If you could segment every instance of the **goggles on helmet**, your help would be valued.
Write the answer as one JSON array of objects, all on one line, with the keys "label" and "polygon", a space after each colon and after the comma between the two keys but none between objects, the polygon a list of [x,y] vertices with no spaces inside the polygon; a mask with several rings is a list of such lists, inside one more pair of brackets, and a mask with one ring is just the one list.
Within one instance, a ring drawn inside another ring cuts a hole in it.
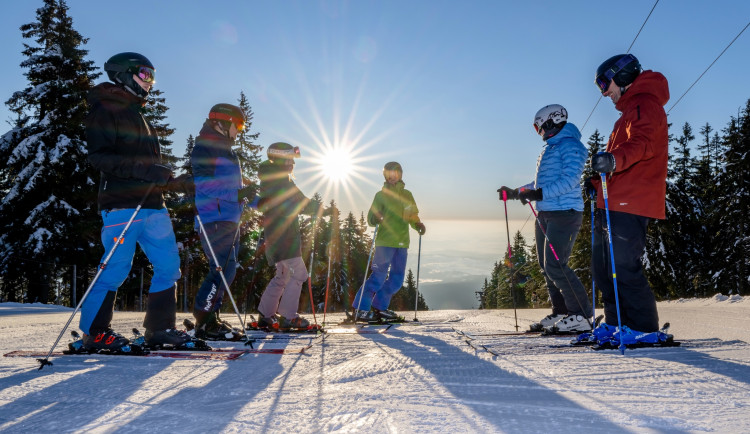
[{"label": "goggles on helmet", "polygon": [[636,60],[632,54],[628,54],[619,59],[615,64],[603,72],[595,78],[595,83],[600,90],[603,95],[608,89],[611,82],[616,74],[625,66],[631,62]]},{"label": "goggles on helmet", "polygon": [[237,118],[227,114],[219,112],[209,112],[209,119],[216,119],[221,120],[228,121],[234,124],[236,128],[239,132],[243,131],[245,128],[245,123],[243,119],[237,119]]},{"label": "goggles on helmet", "polygon": [[153,84],[155,81],[155,70],[147,66],[140,65],[142,66],[138,66],[138,70],[137,70],[136,74],[139,78],[139,79],[148,84]]},{"label": "goggles on helmet", "polygon": [[279,158],[286,159],[300,158],[301,154],[298,146],[296,146],[291,149],[269,149],[268,154],[270,158],[275,157]]}]

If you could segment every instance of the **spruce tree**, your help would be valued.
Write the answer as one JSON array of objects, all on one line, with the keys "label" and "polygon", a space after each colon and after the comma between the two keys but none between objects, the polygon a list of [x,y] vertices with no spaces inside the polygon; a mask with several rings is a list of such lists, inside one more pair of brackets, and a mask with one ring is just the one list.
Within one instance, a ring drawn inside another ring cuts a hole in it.
[{"label": "spruce tree", "polygon": [[666,219],[655,221],[649,228],[646,247],[647,259],[646,275],[657,298],[672,298],[686,296],[697,296],[692,283],[696,273],[695,258],[701,253],[697,250],[695,235],[700,229],[696,212],[698,205],[696,198],[691,195],[691,187],[693,160],[691,156],[690,144],[695,137],[689,124],[685,123],[682,128],[682,134],[674,140],[675,146],[669,156],[666,192]]},{"label": "spruce tree", "polygon": [[88,283],[87,271],[94,269],[102,253],[98,245],[100,224],[96,203],[96,183],[98,177],[86,160],[85,130],[84,121],[88,108],[85,97],[98,75],[92,61],[86,60],[88,52],[81,47],[88,42],[74,29],[65,0],[45,0],[36,13],[36,21],[20,27],[23,37],[31,42],[24,44],[22,68],[29,83],[25,89],[15,92],[5,103],[16,116],[12,129],[0,137],[0,191],[3,196],[0,206],[0,225],[3,229],[0,242],[0,285],[8,300],[47,302],[50,298],[53,282],[60,277],[69,288],[72,264],[78,264],[79,289]]},{"label": "spruce tree", "polygon": [[726,150],[723,157],[725,163],[724,170],[719,179],[720,191],[719,219],[722,230],[720,238],[722,248],[718,254],[726,265],[715,274],[723,291],[731,294],[750,295],[750,236],[750,225],[749,221],[750,207],[750,178],[746,174],[750,165],[750,98],[737,118],[732,118],[724,133],[724,145]]}]

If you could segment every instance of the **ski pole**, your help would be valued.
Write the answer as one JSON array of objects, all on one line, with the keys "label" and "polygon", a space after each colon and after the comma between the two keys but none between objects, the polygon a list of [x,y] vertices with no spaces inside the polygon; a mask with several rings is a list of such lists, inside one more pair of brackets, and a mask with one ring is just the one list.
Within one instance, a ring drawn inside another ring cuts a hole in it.
[{"label": "ski pole", "polygon": [[[196,207],[195,216],[206,241],[207,246],[217,270],[218,271],[227,293],[233,306],[243,331],[245,330],[245,324],[233,297],[228,283],[226,279],[222,268],[218,261],[215,253],[213,249],[207,233],[206,232],[201,218]],[[245,334],[245,343],[249,342],[249,337]]]},{"label": "ski pole", "polygon": [[[595,199],[596,197],[594,192],[590,192],[589,199],[590,197],[591,220],[590,231],[591,229],[592,257],[592,261],[593,263],[594,240],[594,225]],[[596,290],[594,277],[592,271],[592,316],[596,322],[596,310],[595,306],[596,294]]]},{"label": "ski pole", "polygon": [[317,326],[317,322],[314,303],[312,290],[311,279],[314,264],[315,242],[315,233],[316,219],[314,215],[312,218],[312,232],[311,253],[309,265],[308,276],[308,284],[310,303],[315,325]]},{"label": "ski pole", "polygon": [[126,233],[148,197],[155,186],[152,182],[149,186],[145,194],[136,208],[119,236],[115,241],[113,246],[105,258],[99,266],[96,274],[73,312],[69,318],[52,346],[44,359],[36,359],[40,364],[39,371],[46,365],[52,365],[52,363],[48,360],[57,345],[70,324],[75,315],[79,310],[103,271],[114,254],[117,248],[123,240]]},{"label": "ski pole", "polygon": [[600,175],[602,183],[602,191],[605,207],[605,212],[607,223],[607,230],[609,246],[611,261],[613,284],[615,296],[616,307],[620,338],[619,337],[620,344],[619,348],[622,355],[625,353],[625,346],[623,342],[623,331],[622,333],[623,326],[621,322],[620,310],[616,274],[612,237],[609,211],[608,206],[608,197],[606,179],[606,173],[601,172]]},{"label": "ski pole", "polygon": [[417,317],[418,302],[419,290],[418,291],[419,285],[420,266],[421,260],[421,246],[422,236],[420,233],[419,238],[418,258],[417,269],[416,287],[415,298],[415,315],[413,321],[418,322],[419,321]]},{"label": "ski pole", "polygon": [[507,209],[507,192],[504,190],[502,190],[502,199],[504,204],[506,225],[506,232],[508,244],[507,245],[508,255],[510,266],[510,290],[511,296],[513,303],[514,314],[515,320],[515,328],[517,332],[519,328],[517,318],[517,310],[515,297],[514,292],[514,288],[513,279],[514,275],[513,268],[513,262],[511,245],[509,231],[509,225]]},{"label": "ski pole", "polygon": [[355,313],[354,318],[354,324],[356,325],[357,320],[359,311],[364,293],[365,284],[367,279],[367,274],[373,254],[375,246],[375,242],[379,226],[379,224],[376,224],[375,229],[373,235],[371,247],[367,263],[365,270],[363,282],[362,286],[360,290],[360,295],[358,304],[357,308],[354,313]]},{"label": "ski pole", "polygon": [[326,286],[324,304],[324,311],[322,324],[324,325],[326,324],[327,302],[328,304],[329,289],[331,270],[331,262],[332,244],[330,242],[328,252],[328,265],[326,281]]}]

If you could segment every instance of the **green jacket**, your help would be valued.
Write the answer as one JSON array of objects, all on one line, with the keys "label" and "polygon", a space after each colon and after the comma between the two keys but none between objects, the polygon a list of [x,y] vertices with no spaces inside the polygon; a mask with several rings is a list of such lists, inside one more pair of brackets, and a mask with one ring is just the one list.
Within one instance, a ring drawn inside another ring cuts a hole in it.
[{"label": "green jacket", "polygon": [[415,225],[420,222],[417,206],[411,192],[404,188],[405,184],[402,180],[393,185],[385,182],[381,190],[376,194],[368,214],[368,223],[372,226],[380,224],[376,237],[375,246],[402,248],[408,248],[410,240],[409,235],[409,225],[416,229]]}]

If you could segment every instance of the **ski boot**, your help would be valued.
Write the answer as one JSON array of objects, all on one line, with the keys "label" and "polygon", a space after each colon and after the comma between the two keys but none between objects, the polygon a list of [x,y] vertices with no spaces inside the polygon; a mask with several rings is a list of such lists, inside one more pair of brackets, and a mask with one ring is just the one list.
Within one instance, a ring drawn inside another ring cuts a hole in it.
[{"label": "ski boot", "polygon": [[255,329],[261,330],[269,332],[277,332],[279,329],[279,323],[278,319],[275,315],[268,317],[265,316],[261,313],[259,313],[258,321],[251,324]]},{"label": "ski boot", "polygon": [[74,339],[68,346],[68,351],[63,352],[67,354],[91,354],[95,353],[110,354],[131,354],[135,355],[144,353],[144,347],[137,345],[132,345],[130,340],[115,332],[111,328],[101,332],[89,334],[84,334],[82,338],[76,331],[70,331]]},{"label": "ski boot", "polygon": [[591,320],[581,315],[568,315],[556,322],[552,327],[546,328],[543,334],[572,334],[592,331],[592,324]]},{"label": "ski boot", "polygon": [[556,322],[563,319],[566,315],[558,314],[553,314],[548,315],[541,320],[537,323],[530,324],[529,332],[542,332],[547,329],[555,325]]},{"label": "ski boot", "polygon": [[379,322],[384,323],[400,323],[405,321],[404,317],[399,315],[393,311],[388,309],[382,310],[377,309],[372,307],[373,313],[374,318]]},{"label": "ski boot", "polygon": [[234,328],[228,323],[219,318],[218,312],[211,312],[204,318],[202,322],[195,325],[195,337],[200,339],[217,341],[221,340],[228,341],[236,341],[244,339],[244,332]]},{"label": "ski boot", "polygon": [[279,330],[286,331],[307,331],[310,329],[310,325],[309,321],[302,317],[298,315],[290,319],[288,319],[283,316],[279,315],[278,320],[278,326]]},{"label": "ski boot", "polygon": [[[156,350],[162,349],[175,350],[210,350],[211,348],[201,339],[192,337],[184,331],[175,329],[168,329],[164,330],[147,330],[144,336],[144,340],[147,347]],[[134,333],[140,335],[137,329],[133,329]]]}]

